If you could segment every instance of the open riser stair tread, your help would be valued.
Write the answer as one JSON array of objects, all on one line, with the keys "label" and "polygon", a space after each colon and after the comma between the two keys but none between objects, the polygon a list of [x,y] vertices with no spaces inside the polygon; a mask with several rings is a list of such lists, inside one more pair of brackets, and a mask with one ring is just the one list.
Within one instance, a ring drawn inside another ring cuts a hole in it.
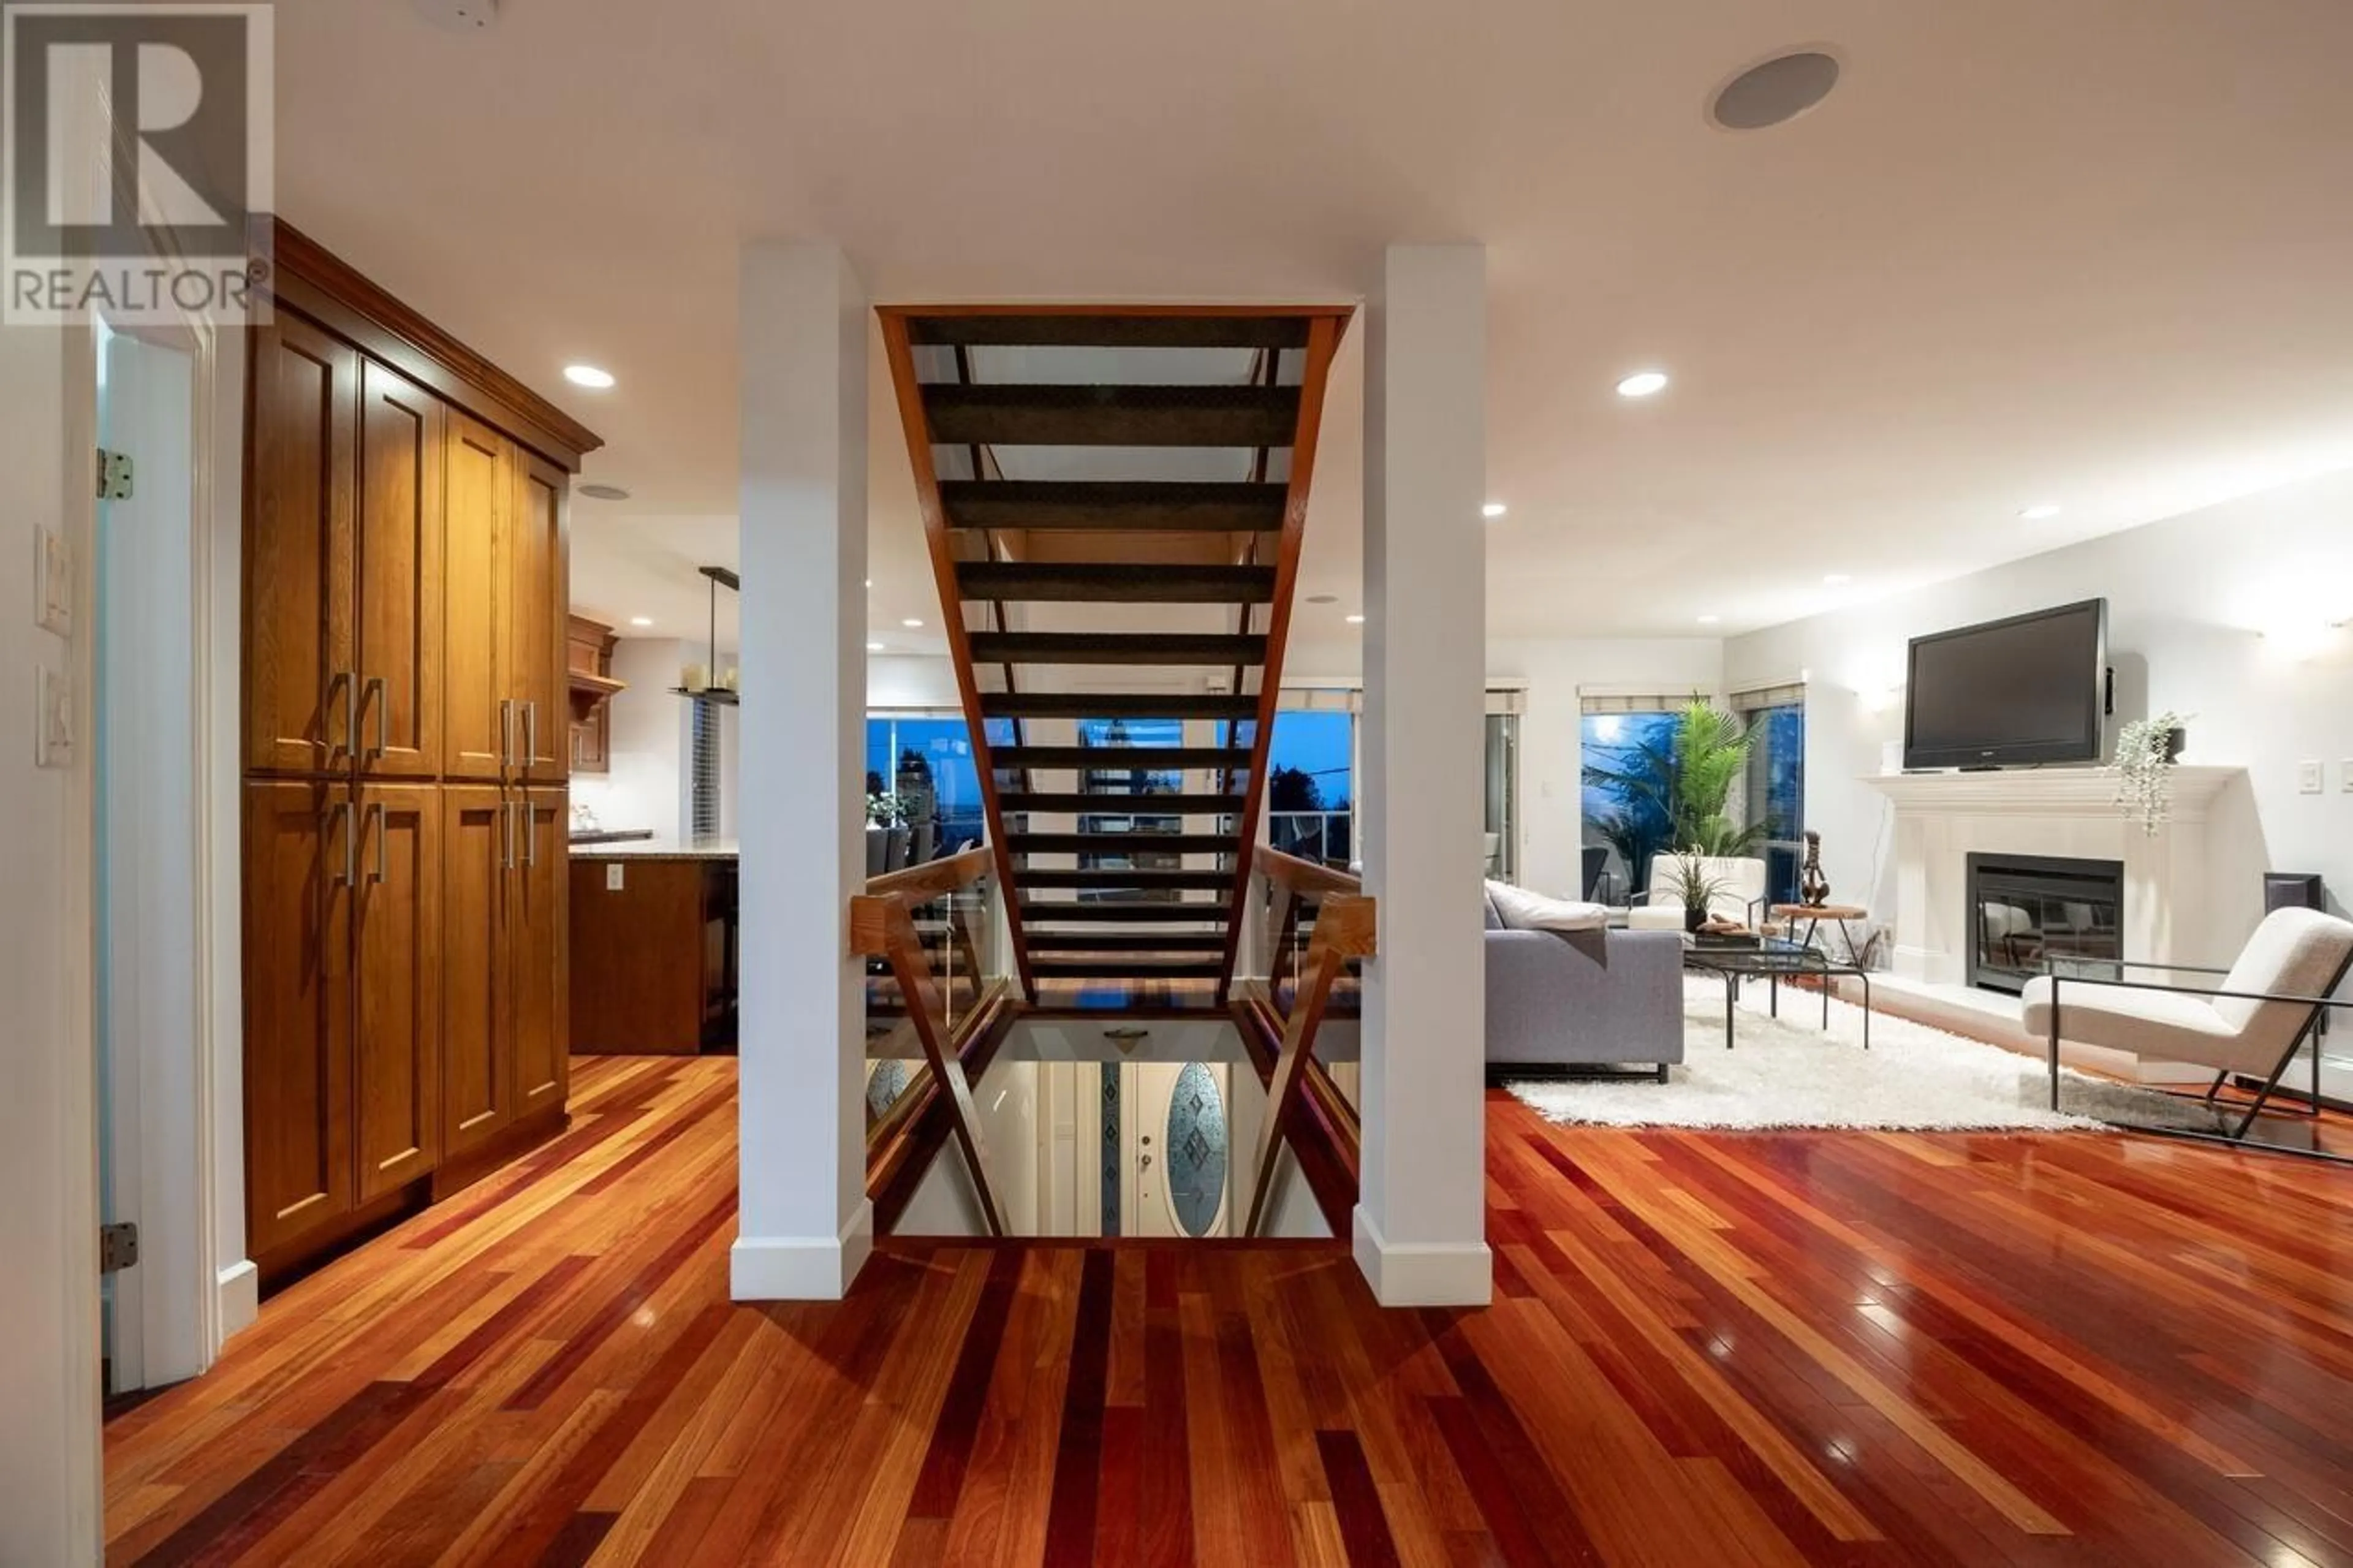
[{"label": "open riser stair tread", "polygon": [[1112,855],[1124,856],[1195,853],[1229,853],[1238,847],[1234,835],[1172,834],[1144,832],[1015,833],[1008,836],[1007,844],[1014,856],[1032,854]]},{"label": "open riser stair tread", "polygon": [[1202,666],[1224,668],[1253,667],[1263,663],[1267,647],[1264,636],[1240,634],[1130,633],[985,633],[972,634],[968,640],[975,661],[987,664]]},{"label": "open riser stair tread", "polygon": [[1229,385],[1082,385],[928,384],[921,390],[931,441],[947,446],[1158,447],[1278,448],[1290,447],[1298,419],[1300,390],[1297,386]]},{"label": "open riser stair tread", "polygon": [[973,347],[1208,348],[1289,349],[1304,348],[1309,339],[1310,317],[1286,310],[1238,313],[1214,308],[1161,311],[1154,314],[1095,313],[1082,310],[1028,310],[1016,309],[911,317],[909,337],[914,344]]},{"label": "open riser stair tread", "polygon": [[1159,961],[1143,956],[1103,959],[1068,959],[1040,956],[1033,959],[1033,973],[1042,978],[1116,978],[1120,977],[1216,978],[1221,971],[1221,961],[1219,957],[1195,958],[1175,957]]},{"label": "open riser stair tread", "polygon": [[[1161,900],[1075,900],[1024,899],[1020,905],[1026,922],[1048,923],[1058,922],[1162,923],[1176,925],[1211,921],[1223,925],[1228,913],[1223,901],[1200,900],[1189,902]],[[1031,942],[1046,942],[1051,933],[1032,929],[1028,933]]]},{"label": "open riser stair tread", "polygon": [[1222,932],[1133,932],[1095,931],[1032,931],[1029,934],[1032,952],[1038,956],[1109,953],[1196,952],[1221,952],[1224,940]]},{"label": "open riser stair tread", "polygon": [[988,718],[1159,718],[1242,721],[1255,718],[1258,699],[1247,695],[1127,692],[986,692],[981,695],[982,712]]},{"label": "open riser stair tread", "polygon": [[1250,767],[1253,754],[1248,747],[1169,747],[1001,746],[992,749],[991,763],[998,772],[1056,770],[1106,772],[1215,770],[1239,770]]},{"label": "open riser stair tread", "polygon": [[1144,817],[1223,816],[1238,813],[1244,803],[1240,796],[1225,794],[1198,794],[1132,795],[1026,791],[1002,793],[999,797],[1001,810],[1008,815],[1060,814],[1093,816]]},{"label": "open riser stair tread", "polygon": [[1283,523],[1287,486],[1270,482],[965,480],[944,481],[940,490],[947,526],[960,529],[1154,532],[1260,533],[1279,531]]},{"label": "open riser stair tread", "polygon": [[1144,890],[1214,890],[1230,886],[1231,872],[1219,869],[1143,869],[1022,868],[1015,872],[1018,884],[1023,889],[1103,889]]},{"label": "open riser stair tread", "polygon": [[1234,605],[1270,603],[1274,594],[1275,574],[1273,567],[1113,563],[1058,563],[965,562],[955,566],[958,589],[967,600],[1050,603],[1209,604]]}]

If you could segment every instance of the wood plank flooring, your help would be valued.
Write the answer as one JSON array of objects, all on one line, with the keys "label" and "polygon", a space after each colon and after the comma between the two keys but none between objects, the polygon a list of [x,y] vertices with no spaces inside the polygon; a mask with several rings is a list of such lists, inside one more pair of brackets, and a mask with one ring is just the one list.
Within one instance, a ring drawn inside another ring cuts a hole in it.
[{"label": "wood plank flooring", "polygon": [[107,1538],[117,1563],[2353,1563],[2353,1171],[2178,1143],[2105,1136],[1709,1135],[1556,1130],[1501,1095],[1489,1100],[1490,1228],[1499,1289],[1487,1311],[1380,1312],[1335,1245],[888,1244],[841,1306],[739,1309],[725,1300],[735,1140],[732,1060],[601,1058],[578,1064],[575,1126],[555,1144],[283,1293],[207,1375],[121,1415],[107,1431]]}]

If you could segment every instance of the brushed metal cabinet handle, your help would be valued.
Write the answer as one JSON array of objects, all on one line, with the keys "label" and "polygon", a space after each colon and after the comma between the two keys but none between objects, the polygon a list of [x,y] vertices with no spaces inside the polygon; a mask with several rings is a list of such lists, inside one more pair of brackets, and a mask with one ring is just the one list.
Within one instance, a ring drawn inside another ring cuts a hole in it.
[{"label": "brushed metal cabinet handle", "polygon": [[523,763],[526,768],[536,765],[539,758],[536,715],[538,702],[533,699],[525,700],[523,707],[525,724],[525,750]]},{"label": "brushed metal cabinet handle", "polygon": [[354,672],[338,671],[332,679],[343,686],[344,697],[344,714],[345,721],[343,743],[340,749],[346,756],[357,753],[359,720],[357,676]]},{"label": "brushed metal cabinet handle", "polygon": [[375,708],[375,742],[371,754],[381,757],[388,753],[388,683],[385,678],[376,677],[368,679],[365,684],[366,691],[372,694]]},{"label": "brushed metal cabinet handle", "polygon": [[535,815],[532,806],[527,800],[516,804],[518,823],[522,843],[523,865],[531,869],[537,867]]},{"label": "brushed metal cabinet handle", "polygon": [[375,866],[369,874],[369,880],[372,885],[384,883],[386,879],[386,860],[388,838],[388,815],[386,805],[381,802],[372,805],[371,811],[376,834],[376,850]]},{"label": "brushed metal cabinet handle", "polygon": [[333,818],[341,820],[343,829],[343,865],[335,885],[348,887],[355,884],[357,873],[356,841],[356,807],[351,801],[338,802],[333,810]]},{"label": "brushed metal cabinet handle", "polygon": [[501,699],[499,703],[501,732],[499,760],[501,769],[512,766],[513,760],[512,749],[513,714],[514,703],[512,699]]},{"label": "brushed metal cabinet handle", "polygon": [[501,847],[500,868],[502,872],[513,868],[513,815],[512,802],[501,801]]}]

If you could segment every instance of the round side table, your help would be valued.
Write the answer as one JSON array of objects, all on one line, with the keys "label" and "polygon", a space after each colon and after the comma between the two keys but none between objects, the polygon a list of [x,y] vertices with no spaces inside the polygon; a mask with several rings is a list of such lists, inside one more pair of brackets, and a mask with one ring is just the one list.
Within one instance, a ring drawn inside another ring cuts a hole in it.
[{"label": "round side table", "polygon": [[1869,911],[1865,907],[1841,904],[1808,905],[1800,903],[1779,903],[1770,906],[1770,912],[1775,918],[1788,921],[1793,937],[1800,921],[1807,926],[1802,946],[1813,947],[1820,924],[1825,921],[1834,922],[1839,928],[1850,960],[1860,963],[1862,950],[1854,938],[1852,922],[1869,921]]}]

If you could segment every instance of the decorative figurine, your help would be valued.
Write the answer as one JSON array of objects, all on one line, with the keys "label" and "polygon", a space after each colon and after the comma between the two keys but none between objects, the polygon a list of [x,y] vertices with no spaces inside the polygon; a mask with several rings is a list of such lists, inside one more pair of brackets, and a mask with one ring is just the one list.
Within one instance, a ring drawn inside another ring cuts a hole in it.
[{"label": "decorative figurine", "polygon": [[1820,908],[1827,904],[1831,889],[1820,864],[1820,837],[1819,831],[1808,830],[1803,835],[1806,847],[1799,889],[1800,902],[1810,908]]}]

